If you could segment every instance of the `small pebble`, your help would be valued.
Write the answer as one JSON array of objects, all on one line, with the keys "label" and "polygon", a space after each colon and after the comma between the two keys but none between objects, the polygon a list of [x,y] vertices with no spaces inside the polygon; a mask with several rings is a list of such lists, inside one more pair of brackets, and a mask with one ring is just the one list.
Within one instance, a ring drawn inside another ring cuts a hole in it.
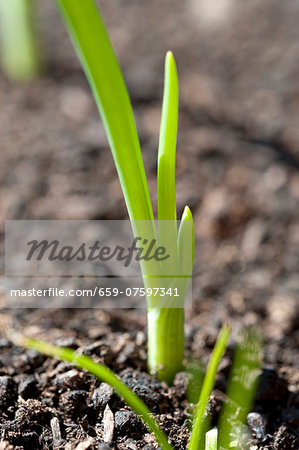
[{"label": "small pebble", "polygon": [[89,400],[87,391],[82,390],[78,390],[74,391],[68,391],[61,394],[59,401],[59,405],[65,412],[66,416],[74,417],[87,412],[90,406],[88,400]]},{"label": "small pebble", "polygon": [[125,442],[126,448],[129,450],[137,450],[138,448],[136,444],[136,441],[130,440],[132,439],[127,439]]},{"label": "small pebble", "polygon": [[39,391],[37,386],[37,382],[34,375],[27,375],[29,376],[22,377],[18,388],[18,392],[25,400],[31,398],[36,398],[38,395]]},{"label": "small pebble", "polygon": [[62,347],[66,347],[70,348],[75,349],[78,347],[76,343],[75,344],[75,339],[71,336],[67,337],[62,337],[55,340],[55,345],[62,346]]},{"label": "small pebble", "polygon": [[120,410],[115,413],[115,428],[119,431],[124,434],[129,432],[133,429],[141,425],[139,421],[138,418],[134,412],[129,410]]},{"label": "small pebble", "polygon": [[161,413],[169,411],[169,399],[166,394],[161,383],[157,380],[149,376],[148,374],[127,368],[121,371],[119,375],[122,381],[130,387],[147,405],[151,410],[154,413],[158,412]]},{"label": "small pebble", "polygon": [[78,389],[82,388],[87,385],[86,384],[86,378],[85,374],[75,369],[73,369],[61,374],[57,375],[56,379],[55,381],[57,385],[61,387],[65,387],[73,389]]},{"label": "small pebble", "polygon": [[4,338],[0,338],[0,348],[7,348],[11,346],[11,344],[8,340]]},{"label": "small pebble", "polygon": [[247,421],[250,429],[258,441],[263,441],[265,438],[265,425],[263,417],[258,413],[254,412],[247,414]]},{"label": "small pebble", "polygon": [[17,395],[17,388],[16,384],[12,378],[8,376],[1,376],[0,379],[0,409],[6,409],[8,406],[13,404],[16,399]]},{"label": "small pebble", "polygon": [[99,387],[94,390],[92,398],[94,405],[95,409],[104,409],[110,400],[113,394],[113,390],[111,386],[106,383],[102,383]]}]

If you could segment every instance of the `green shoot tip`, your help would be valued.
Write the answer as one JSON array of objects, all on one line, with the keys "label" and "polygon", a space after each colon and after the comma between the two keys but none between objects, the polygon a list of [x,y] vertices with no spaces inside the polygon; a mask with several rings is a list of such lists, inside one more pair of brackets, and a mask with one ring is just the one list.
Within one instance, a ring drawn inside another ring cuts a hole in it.
[{"label": "green shoot tip", "polygon": [[169,68],[171,70],[176,72],[176,64],[174,56],[171,50],[167,51],[165,58],[165,66]]},{"label": "green shoot tip", "polygon": [[193,220],[192,212],[191,211],[188,205],[186,205],[183,211],[181,220],[183,221],[184,220]]}]

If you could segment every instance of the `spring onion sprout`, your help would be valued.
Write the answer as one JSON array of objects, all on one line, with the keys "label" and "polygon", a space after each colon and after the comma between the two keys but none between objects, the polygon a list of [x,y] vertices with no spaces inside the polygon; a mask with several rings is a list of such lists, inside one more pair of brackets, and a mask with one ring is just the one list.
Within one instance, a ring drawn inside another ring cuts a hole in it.
[{"label": "spring onion sprout", "polygon": [[[157,282],[166,290],[171,283],[179,286],[181,294],[180,304],[175,307],[164,303],[164,298],[153,298],[147,295],[148,317],[148,365],[151,373],[157,373],[159,378],[171,384],[176,373],[183,367],[184,345],[184,302],[190,281],[194,252],[193,221],[191,212],[187,206],[183,213],[179,231],[177,231],[175,192],[175,160],[178,107],[178,82],[175,62],[172,53],[168,51],[165,62],[165,81],[158,158],[158,195],[159,243],[163,243],[171,248],[173,257],[167,269],[173,280],[163,280],[164,273],[162,269],[157,277],[157,263],[141,261],[141,269],[145,288],[157,287]],[[93,0],[78,1],[70,0],[56,0],[90,85],[106,131],[135,236],[147,236],[149,243],[156,235],[154,216],[141,151],[130,100],[120,67],[98,8]],[[171,222],[165,233],[164,221]]]}]

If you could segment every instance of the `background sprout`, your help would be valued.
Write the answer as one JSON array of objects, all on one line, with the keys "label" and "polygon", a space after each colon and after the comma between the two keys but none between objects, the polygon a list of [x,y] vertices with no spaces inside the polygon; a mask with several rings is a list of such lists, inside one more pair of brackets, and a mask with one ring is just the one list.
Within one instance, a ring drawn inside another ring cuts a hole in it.
[{"label": "background sprout", "polygon": [[214,386],[218,367],[221,359],[226,349],[228,340],[230,335],[230,329],[228,326],[224,326],[220,331],[218,338],[209,361],[207,371],[203,383],[198,403],[196,407],[192,429],[191,437],[189,446],[189,450],[199,450],[204,449],[205,436],[209,429],[209,422],[207,414],[207,409],[210,396]]},{"label": "background sprout", "polygon": [[[129,97],[119,65],[100,14],[93,0],[78,2],[71,0],[56,0],[88,79],[108,137],[135,236],[140,236],[155,237],[156,233],[153,212],[136,127]],[[178,106],[178,85],[176,69],[173,55],[169,52],[166,57],[165,66],[165,83],[158,159],[158,195],[159,241],[169,246],[178,257],[172,259],[174,274],[185,273],[186,260],[193,261],[194,246],[192,214],[187,206],[184,211],[177,240],[177,230],[175,196],[175,158]],[[159,302],[163,300],[147,296],[148,312],[148,363],[150,371],[157,373],[159,379],[171,383],[175,375],[182,367],[184,348],[184,299],[190,280],[190,276],[179,278],[173,277],[172,283],[176,283],[182,293],[180,307],[158,308]],[[168,287],[167,282],[163,283],[163,273],[158,277],[152,277],[152,261],[141,263],[144,284],[146,288],[157,287],[157,283],[161,283],[164,288]],[[162,230],[164,220],[170,221],[171,226],[167,233]],[[187,240],[191,240],[192,248],[186,255]]]},{"label": "background sprout", "polygon": [[219,430],[219,445],[224,448],[229,448],[236,449],[240,448],[247,416],[253,405],[261,371],[261,366],[263,355],[263,342],[262,335],[259,329],[253,326],[244,328],[240,341],[237,345],[234,353],[233,364],[230,372],[227,393],[227,400],[224,404],[221,413],[218,426]]},{"label": "background sprout", "polygon": [[41,73],[41,57],[39,51],[33,20],[34,0],[0,0],[0,26],[1,48],[1,57],[3,72],[11,79],[15,81],[27,81],[34,78]]}]

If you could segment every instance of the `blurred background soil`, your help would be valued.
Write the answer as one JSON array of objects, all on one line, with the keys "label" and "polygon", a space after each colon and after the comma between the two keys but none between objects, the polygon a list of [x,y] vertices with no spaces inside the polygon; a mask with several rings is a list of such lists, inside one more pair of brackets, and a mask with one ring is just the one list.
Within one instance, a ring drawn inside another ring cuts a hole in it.
[{"label": "blurred background soil", "polygon": [[[194,215],[197,242],[193,287],[193,309],[187,312],[186,328],[188,349],[197,355],[209,355],[221,321],[229,319],[235,323],[235,332],[246,323],[261,322],[265,338],[264,370],[275,371],[276,380],[283,378],[288,395],[274,418],[268,431],[273,434],[285,425],[291,434],[299,427],[298,395],[299,375],[298,257],[299,253],[299,3],[292,0],[249,0],[245,2],[234,0],[170,0],[143,2],[136,0],[104,0],[99,2],[126,79],[133,105],[154,207],[156,208],[156,160],[162,96],[164,55],[169,48],[173,51],[177,62],[180,84],[180,114],[177,157],[177,200],[179,214],[188,203]],[[25,85],[15,85],[0,75],[0,192],[1,272],[4,273],[4,221],[8,219],[120,219],[128,217],[105,134],[89,89],[76,56],[53,3],[45,0],[38,3],[38,24],[47,67],[42,78]],[[22,328],[29,333],[44,333],[49,338],[49,327],[56,339],[74,335],[90,342],[104,332],[144,332],[146,313],[138,311],[118,312],[54,312],[28,311],[25,316],[19,312]],[[297,448],[279,445],[270,448]]]}]

